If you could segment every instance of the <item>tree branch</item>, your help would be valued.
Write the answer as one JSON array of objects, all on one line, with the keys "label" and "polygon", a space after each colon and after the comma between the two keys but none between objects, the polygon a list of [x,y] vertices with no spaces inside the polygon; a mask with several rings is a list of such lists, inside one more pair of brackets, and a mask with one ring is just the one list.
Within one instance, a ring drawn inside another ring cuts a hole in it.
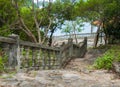
[{"label": "tree branch", "polygon": [[11,1],[14,1],[14,4],[13,4],[16,10],[16,12],[21,23],[24,28],[21,29],[31,38],[32,42],[38,43],[37,42],[37,41],[34,35],[33,34],[25,24],[24,21],[21,16],[18,5],[17,1],[13,0]]},{"label": "tree branch", "polygon": [[42,41],[42,45],[44,43],[47,37],[48,32],[52,23],[52,21],[50,17],[49,19],[50,22],[47,28],[46,30],[45,28],[45,33],[44,37]]}]

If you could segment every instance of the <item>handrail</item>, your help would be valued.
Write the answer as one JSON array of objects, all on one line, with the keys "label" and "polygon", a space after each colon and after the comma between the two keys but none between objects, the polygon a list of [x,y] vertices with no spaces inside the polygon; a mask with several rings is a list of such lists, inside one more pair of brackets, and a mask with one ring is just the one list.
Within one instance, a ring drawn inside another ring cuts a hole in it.
[{"label": "handrail", "polygon": [[71,59],[79,57],[83,57],[87,49],[87,38],[84,38],[84,41],[78,44],[74,44],[73,41],[73,39],[69,38],[67,44],[63,44],[62,46],[58,48],[59,47],[50,47],[39,44],[26,41],[23,41],[19,39],[19,36],[15,36],[5,37],[0,36],[0,39],[1,45],[0,45],[6,53],[8,57],[8,62],[9,66],[15,68],[17,66],[18,69],[25,69],[29,70],[34,69],[36,70],[41,69],[53,69],[62,68],[66,66],[66,65]]}]

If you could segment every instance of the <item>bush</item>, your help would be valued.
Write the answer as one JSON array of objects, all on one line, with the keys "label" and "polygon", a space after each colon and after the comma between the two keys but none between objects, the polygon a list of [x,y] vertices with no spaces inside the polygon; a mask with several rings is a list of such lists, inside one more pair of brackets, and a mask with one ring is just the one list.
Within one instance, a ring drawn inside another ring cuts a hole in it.
[{"label": "bush", "polygon": [[94,63],[93,66],[94,67],[97,69],[108,69],[108,70],[112,69],[112,66],[113,62],[120,62],[120,46],[112,46],[111,48],[100,57],[97,58]]},{"label": "bush", "polygon": [[5,72],[6,71],[5,67],[7,62],[7,57],[4,57],[0,56],[0,72]]},{"label": "bush", "polygon": [[3,72],[7,71],[6,70],[5,67],[8,62],[8,57],[4,54],[3,53],[1,49],[0,50],[0,73]]},{"label": "bush", "polygon": [[4,70],[4,66],[3,61],[1,55],[0,58],[0,72],[3,72]]}]

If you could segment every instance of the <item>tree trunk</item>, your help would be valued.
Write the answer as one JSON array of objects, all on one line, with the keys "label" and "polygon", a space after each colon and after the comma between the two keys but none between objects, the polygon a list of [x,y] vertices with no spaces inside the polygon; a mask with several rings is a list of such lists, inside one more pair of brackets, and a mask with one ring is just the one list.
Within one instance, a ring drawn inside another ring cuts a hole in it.
[{"label": "tree trunk", "polygon": [[14,4],[16,11],[17,14],[21,24],[22,24],[23,28],[22,29],[28,36],[31,40],[33,42],[37,43],[37,40],[35,36],[34,35],[25,24],[20,14],[20,13],[17,1],[14,1],[15,4]]},{"label": "tree trunk", "polygon": [[106,33],[104,37],[105,45],[109,43],[108,39],[109,41],[109,37]]},{"label": "tree trunk", "polygon": [[49,41],[48,45],[51,46],[52,44],[52,38],[54,31],[54,29],[51,33],[49,40]]},{"label": "tree trunk", "polygon": [[[39,28],[40,24],[38,22],[35,9],[34,6],[34,0],[32,2],[32,11],[35,23],[38,36],[38,43],[42,44],[41,43],[41,37],[40,30],[40,26]],[[38,0],[37,1],[37,6],[38,4]],[[41,21],[40,22],[41,24]]]},{"label": "tree trunk", "polygon": [[91,35],[93,32],[93,26],[91,22]]},{"label": "tree trunk", "polygon": [[48,26],[47,29],[46,28],[44,34],[45,34],[42,41],[42,45],[44,43],[47,37],[48,32],[52,23],[52,21],[50,17],[49,20],[50,21]]},{"label": "tree trunk", "polygon": [[45,6],[45,0],[43,0],[43,1],[42,5],[44,9]]},{"label": "tree trunk", "polygon": [[97,47],[97,45],[99,37],[99,32],[101,27],[101,23],[98,27],[98,28],[95,39],[94,40],[94,47]]},{"label": "tree trunk", "polygon": [[52,44],[52,39],[54,31],[55,31],[56,27],[55,28],[51,30],[51,32],[49,40],[49,44],[47,45],[51,46]]},{"label": "tree trunk", "polygon": [[77,36],[75,32],[74,32],[76,44],[78,43]]},{"label": "tree trunk", "polygon": [[77,36],[75,30],[75,26],[72,21],[73,28],[74,36],[75,36],[75,40],[76,44],[78,43]]},{"label": "tree trunk", "polygon": [[41,43],[41,36],[40,29],[36,16],[34,14],[34,20],[35,22],[38,35],[38,43]]}]

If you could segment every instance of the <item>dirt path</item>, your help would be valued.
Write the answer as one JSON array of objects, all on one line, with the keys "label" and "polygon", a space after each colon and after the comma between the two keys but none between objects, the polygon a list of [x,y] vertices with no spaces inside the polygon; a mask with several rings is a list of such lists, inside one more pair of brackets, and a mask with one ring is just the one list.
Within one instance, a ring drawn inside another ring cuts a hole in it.
[{"label": "dirt path", "polygon": [[84,69],[88,70],[89,69],[89,65],[90,67],[94,62],[97,57],[101,56],[104,52],[104,50],[91,49],[90,48],[86,54],[85,54],[84,58],[76,58],[72,60],[70,61],[72,62],[69,62],[65,69],[68,70],[66,69],[70,70],[74,70],[79,72],[80,70],[80,72],[86,70]]}]

